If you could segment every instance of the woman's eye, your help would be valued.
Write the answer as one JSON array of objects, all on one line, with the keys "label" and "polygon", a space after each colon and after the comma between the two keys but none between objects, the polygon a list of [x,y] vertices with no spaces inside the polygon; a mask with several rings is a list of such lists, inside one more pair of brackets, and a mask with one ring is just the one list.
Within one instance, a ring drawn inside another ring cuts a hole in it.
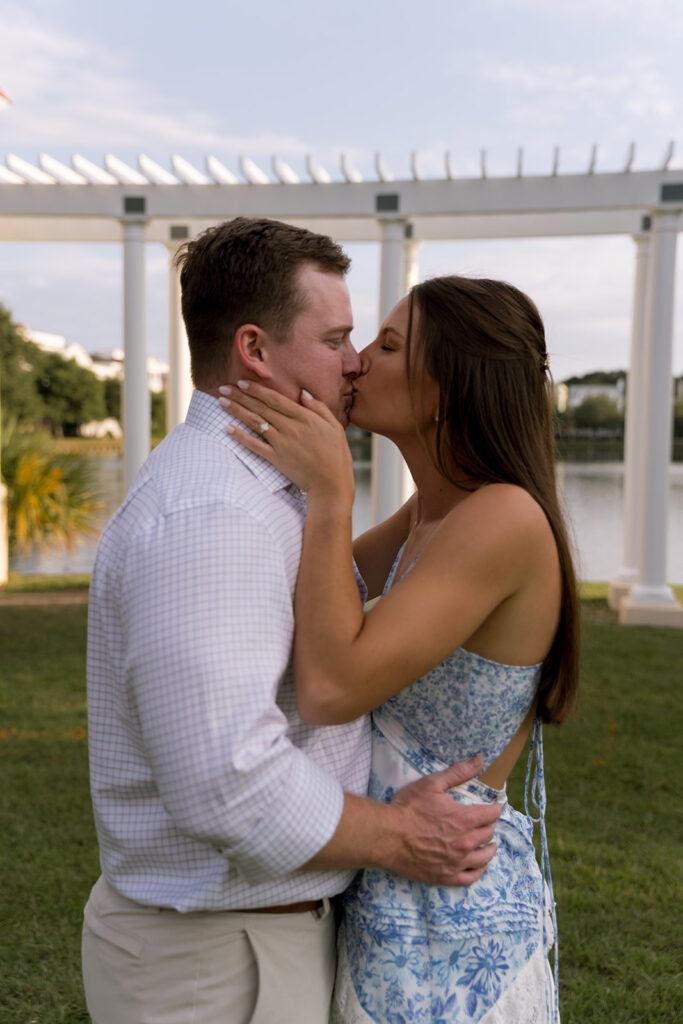
[{"label": "woman's eye", "polygon": [[386,345],[382,345],[381,348],[383,351],[392,352],[395,350],[390,346]]}]

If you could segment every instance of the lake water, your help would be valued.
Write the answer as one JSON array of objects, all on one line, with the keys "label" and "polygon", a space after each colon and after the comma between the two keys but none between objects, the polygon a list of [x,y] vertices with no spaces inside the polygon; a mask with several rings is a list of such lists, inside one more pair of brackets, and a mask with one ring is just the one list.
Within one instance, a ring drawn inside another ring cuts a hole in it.
[{"label": "lake water", "polygon": [[[615,576],[622,563],[622,538],[623,464],[615,462],[560,462],[557,467],[558,483],[574,538],[581,578],[586,580],[605,581]],[[82,541],[71,554],[63,549],[11,559],[10,568],[22,573],[60,574],[91,572],[98,538],[89,538]],[[668,509],[667,578],[670,583],[683,584],[683,463],[672,463],[670,467]],[[124,493],[123,463],[121,457],[101,457],[96,462],[105,504],[104,524],[121,501]],[[370,523],[370,469],[364,465],[356,469],[357,493],[354,514],[354,533],[362,532]]]}]

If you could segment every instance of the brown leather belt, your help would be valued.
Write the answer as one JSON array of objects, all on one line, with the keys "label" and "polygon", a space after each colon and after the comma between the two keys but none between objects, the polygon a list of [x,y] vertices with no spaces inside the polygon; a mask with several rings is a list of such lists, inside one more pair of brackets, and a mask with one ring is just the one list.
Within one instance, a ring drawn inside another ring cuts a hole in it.
[{"label": "brown leather belt", "polygon": [[237,913],[298,913],[310,912],[318,910],[323,907],[323,900],[310,900],[284,905],[277,905],[265,907],[251,908],[240,908],[234,911]]}]

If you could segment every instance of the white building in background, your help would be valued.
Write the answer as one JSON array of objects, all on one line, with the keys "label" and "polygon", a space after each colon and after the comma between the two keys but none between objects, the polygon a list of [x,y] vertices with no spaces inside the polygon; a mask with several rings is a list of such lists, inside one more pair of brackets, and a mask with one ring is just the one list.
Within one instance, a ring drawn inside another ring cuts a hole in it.
[{"label": "white building in background", "polygon": [[22,326],[21,331],[26,340],[30,341],[43,351],[53,354],[57,354],[66,360],[73,360],[83,368],[92,370],[92,361],[90,356],[79,343],[67,343],[65,336],[42,331],[34,331]]},{"label": "white building in background", "polygon": [[566,384],[566,403],[565,408],[573,409],[578,407],[587,399],[602,396],[609,398],[616,406],[619,412],[623,412],[625,407],[625,378],[621,377],[614,384],[602,383],[584,383]]},{"label": "white building in background", "polygon": [[113,438],[119,440],[123,438],[123,432],[119,421],[112,417],[108,417],[100,421],[93,421],[81,425],[79,429],[79,434],[81,437],[98,439]]},{"label": "white building in background", "polygon": [[[122,380],[124,376],[124,353],[122,349],[97,352],[90,354],[78,343],[68,343],[64,336],[48,332],[32,330],[22,325],[21,330],[23,337],[34,344],[43,351],[59,355],[66,360],[75,360],[78,365],[91,371],[101,380],[116,378]],[[148,356],[146,360],[148,387],[151,392],[158,393],[165,390],[168,382],[169,366],[154,356]]]}]

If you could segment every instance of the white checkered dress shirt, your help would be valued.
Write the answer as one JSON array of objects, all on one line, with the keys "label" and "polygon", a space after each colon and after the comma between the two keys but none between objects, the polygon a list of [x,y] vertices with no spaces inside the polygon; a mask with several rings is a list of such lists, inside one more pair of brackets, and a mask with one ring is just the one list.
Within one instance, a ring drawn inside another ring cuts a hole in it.
[{"label": "white checkered dress shirt", "polygon": [[230,419],[212,396],[195,391],[187,417],[150,456],[101,539],[91,582],[88,657],[88,695],[91,787],[104,876],[120,893],[137,902],[188,911],[263,906],[331,896],[348,886],[352,872],[297,872],[331,838],[341,815],[344,790],[364,795],[369,773],[370,745],[367,719],[335,727],[308,727],[297,717],[290,661],[294,596],[306,503],[298,489],[266,461],[240,447],[224,430]]}]

